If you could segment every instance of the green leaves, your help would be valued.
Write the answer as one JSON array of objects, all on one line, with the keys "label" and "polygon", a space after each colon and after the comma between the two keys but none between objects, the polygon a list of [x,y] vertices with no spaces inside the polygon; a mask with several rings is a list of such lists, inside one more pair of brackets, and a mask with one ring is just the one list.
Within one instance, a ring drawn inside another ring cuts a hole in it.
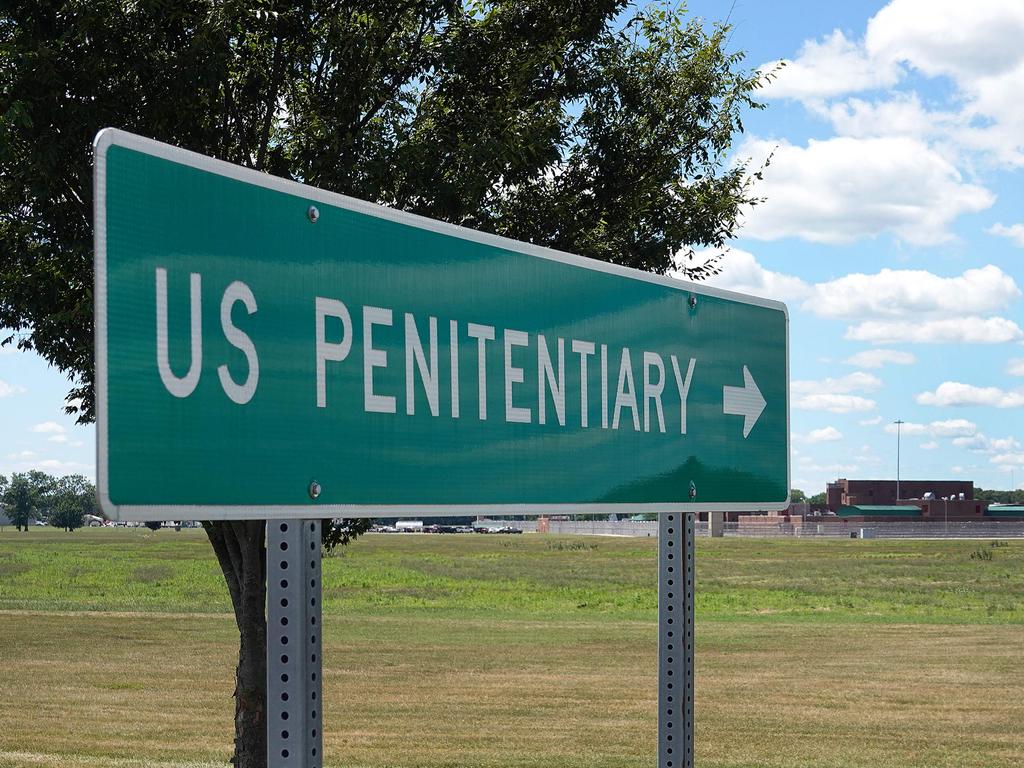
[{"label": "green leaves", "polygon": [[43,473],[33,471],[28,473],[14,473],[6,487],[0,500],[4,503],[6,516],[18,527],[27,529],[28,524],[39,512],[44,495],[48,492],[50,485],[50,478]]},{"label": "green leaves", "polygon": [[5,512],[16,526],[26,527],[33,518],[44,518],[52,525],[70,530],[82,526],[84,514],[95,513],[95,488],[83,475],[77,475],[55,478],[42,471],[32,470],[26,473],[14,473],[9,481],[0,475],[0,500],[6,507]]},{"label": "green leaves", "polygon": [[698,280],[718,270],[716,256],[693,261],[693,249],[722,245],[734,235],[743,206],[757,203],[746,166],[730,162],[729,151],[745,110],[762,106],[752,98],[762,75],[742,70],[742,55],[726,51],[728,27],[705,28],[666,3],[637,10],[620,0],[504,0],[464,3],[453,0],[359,0],[341,5],[327,0],[304,0],[284,6],[274,2],[74,0],[46,3],[21,0],[0,10],[0,326],[24,333],[21,346],[35,349],[73,381],[66,410],[92,420],[92,136],[105,125],[119,127],[212,156],[423,215],[642,269],[664,272],[674,267]]},{"label": "green leaves", "polygon": [[50,504],[49,521],[50,525],[70,531],[83,526],[85,514],[95,514],[96,507],[95,496],[95,488],[83,475],[71,475],[57,479],[50,494]]}]

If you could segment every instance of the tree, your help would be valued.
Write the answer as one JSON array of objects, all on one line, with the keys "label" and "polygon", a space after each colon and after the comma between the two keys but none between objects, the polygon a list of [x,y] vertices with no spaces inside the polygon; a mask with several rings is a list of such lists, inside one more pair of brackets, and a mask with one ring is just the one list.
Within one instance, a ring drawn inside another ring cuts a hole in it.
[{"label": "tree", "polygon": [[45,472],[38,470],[29,470],[27,476],[32,486],[36,502],[36,516],[44,522],[48,520],[53,501],[53,496],[57,483],[57,479]]},{"label": "tree", "polygon": [[48,485],[45,481],[48,477],[44,473],[33,471],[29,473],[13,473],[4,493],[2,499],[6,507],[6,513],[18,530],[23,530],[27,532],[30,521],[39,513],[45,491]]},{"label": "tree", "polygon": [[1006,491],[979,489],[975,489],[974,498],[980,501],[986,501],[997,504],[1024,504],[1024,490],[1018,489],[1013,489]]},{"label": "tree", "polygon": [[822,492],[809,497],[808,501],[811,505],[817,507],[825,506],[827,502],[827,494],[824,492]]},{"label": "tree", "polygon": [[8,485],[8,480],[5,475],[0,475],[0,518],[5,518],[7,514],[4,509],[6,503],[5,498]]},{"label": "tree", "polygon": [[791,496],[791,502],[795,504],[798,503],[802,503],[807,501],[807,495],[801,490],[795,488],[791,490],[790,498]]},{"label": "tree", "polygon": [[[91,139],[101,127],[112,125],[242,165],[412,212],[551,247],[658,272],[677,267],[696,279],[718,271],[717,257],[695,260],[692,248],[722,245],[733,235],[743,206],[756,203],[750,184],[759,175],[727,157],[744,109],[760,107],[754,97],[763,77],[742,69],[742,56],[726,51],[729,29],[721,24],[708,31],[679,11],[656,5],[639,11],[620,0],[413,0],[399,4],[376,0],[275,2],[118,0],[11,0],[0,15],[0,324],[18,333],[4,341],[37,351],[73,380],[66,408],[85,422],[93,418]],[[265,526],[261,521],[204,524],[228,585],[241,638],[236,687],[236,764],[245,767],[265,764]],[[365,530],[366,521],[346,523],[341,540]]]},{"label": "tree", "polygon": [[83,475],[70,475],[57,480],[51,495],[49,521],[50,525],[62,528],[69,532],[83,526],[84,515],[95,513],[95,488]]}]

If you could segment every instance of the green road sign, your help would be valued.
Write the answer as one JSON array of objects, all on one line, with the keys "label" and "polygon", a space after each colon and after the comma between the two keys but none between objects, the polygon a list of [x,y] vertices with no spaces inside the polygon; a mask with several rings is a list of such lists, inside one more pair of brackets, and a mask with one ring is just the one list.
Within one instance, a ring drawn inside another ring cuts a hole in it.
[{"label": "green road sign", "polygon": [[114,519],[202,519],[559,512],[638,512],[781,509],[788,505],[788,317],[784,305],[593,261],[368,204],[109,129],[95,141],[95,271],[98,486],[104,511]]}]

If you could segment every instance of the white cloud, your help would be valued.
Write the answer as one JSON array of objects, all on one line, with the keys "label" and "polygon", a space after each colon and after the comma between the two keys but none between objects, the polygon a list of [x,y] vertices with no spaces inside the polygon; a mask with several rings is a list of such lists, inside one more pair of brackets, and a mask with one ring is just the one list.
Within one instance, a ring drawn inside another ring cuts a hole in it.
[{"label": "white cloud", "polygon": [[1008,362],[1007,371],[1008,374],[1014,376],[1024,376],[1024,359],[1012,359]]},{"label": "white cloud", "polygon": [[823,428],[812,430],[806,434],[794,434],[794,440],[803,443],[814,444],[818,443],[839,441],[843,439],[842,433],[836,427],[828,426]]},{"label": "white cloud", "polygon": [[34,433],[51,434],[62,434],[66,432],[66,429],[61,425],[52,421],[47,421],[35,425],[31,427],[30,431]]},{"label": "white cloud", "polygon": [[884,430],[886,433],[894,435],[898,432],[909,436],[929,434],[928,425],[911,422],[903,422],[898,425],[894,423],[885,424]]},{"label": "white cloud", "polygon": [[1005,343],[1024,339],[1024,331],[1013,321],[1000,317],[985,318],[968,316],[918,322],[910,321],[866,321],[848,328],[844,338],[851,340],[879,344],[912,343],[937,343],[986,344]]},{"label": "white cloud", "polygon": [[[814,105],[813,110],[829,120],[838,135],[860,138],[874,137],[897,136],[923,140],[940,137],[952,130],[962,127],[966,119],[956,113],[929,111],[924,107],[916,93],[895,93],[884,99],[871,101],[855,98],[826,106]],[[945,155],[944,145],[934,147]]]},{"label": "white cloud", "polygon": [[983,434],[979,433],[969,437],[957,437],[952,442],[953,446],[959,448],[981,453],[1003,453],[1015,451],[1021,447],[1019,441],[1013,437],[990,439]]},{"label": "white cloud", "polygon": [[1024,57],[1020,42],[1024,35],[1024,5],[1003,0],[976,0],[970,4],[949,0],[892,0],[868,22],[864,48],[874,61],[905,61],[924,74],[930,76],[949,76],[962,83],[1004,74],[1015,69]]},{"label": "white cloud", "polygon": [[858,421],[859,426],[875,426],[881,423],[883,417],[877,416],[872,418]]},{"label": "white cloud", "polygon": [[917,359],[915,355],[911,353],[887,349],[872,349],[857,353],[843,361],[848,365],[863,368],[880,368],[887,364],[902,365],[913,365]]},{"label": "white cloud", "polygon": [[[816,112],[830,116],[837,130],[855,135],[936,135],[941,143],[985,154],[1002,163],[1024,165],[1024,101],[1020,97],[1020,84],[1024,78],[1024,51],[1019,42],[1024,36],[1024,4],[1002,0],[979,0],[966,5],[955,0],[892,0],[868,22],[863,42],[835,31],[821,41],[806,41],[797,58],[778,73],[778,79],[764,90],[767,96],[797,99]],[[927,78],[947,77],[954,87],[947,99],[949,111],[923,109],[916,94],[896,91],[888,104],[869,105],[851,98],[846,105],[826,104],[841,96],[871,89],[890,89],[904,81],[912,69]]]},{"label": "white cloud", "polygon": [[949,419],[947,420],[933,421],[928,426],[929,434],[938,437],[951,437],[969,435],[976,433],[978,428],[976,424],[964,419]]},{"label": "white cloud", "polygon": [[989,450],[996,452],[1001,452],[1012,451],[1020,448],[1022,444],[1013,436],[1005,438],[1001,438],[989,440]]},{"label": "white cloud", "polygon": [[76,462],[67,462],[55,459],[46,459],[34,462],[33,467],[56,475],[63,475],[80,473],[92,476],[94,469],[93,465]]},{"label": "white cloud", "polygon": [[987,406],[999,408],[1007,408],[1024,407],[1024,390],[1007,391],[996,387],[979,387],[958,382],[944,382],[933,392],[923,392],[915,396],[915,400],[922,405],[951,406]]},{"label": "white cloud", "polygon": [[23,394],[27,391],[25,387],[18,385],[13,385],[3,380],[0,380],[0,398]]},{"label": "white cloud", "polygon": [[989,234],[1005,237],[1013,240],[1016,245],[1020,247],[1024,247],[1024,224],[1019,223],[1007,226],[997,222],[986,230]]},{"label": "white cloud", "polygon": [[809,457],[802,457],[799,462],[799,471],[810,473],[824,474],[830,477],[849,476],[855,476],[860,469],[860,466],[852,463],[848,464],[822,464]]},{"label": "white cloud", "polygon": [[980,268],[969,269],[959,276],[943,277],[924,270],[900,270],[884,269],[874,274],[853,273],[834,280],[814,285],[814,294],[804,305],[819,316],[841,318],[861,318],[865,316],[888,318],[926,317],[945,318],[954,313],[958,316],[988,314],[1007,308],[1021,297],[1022,293],[1013,278],[998,267],[990,264]]},{"label": "white cloud", "polygon": [[820,393],[846,393],[862,391],[874,391],[882,387],[883,381],[872,374],[861,372],[854,372],[838,378],[828,378],[819,381],[803,380],[796,380],[791,383],[792,393],[796,395]]},{"label": "white cloud", "polygon": [[[753,254],[739,249],[729,249],[723,252],[723,271],[707,280],[707,284],[720,288],[781,301],[788,301],[805,298],[811,294],[811,286],[800,278],[768,270],[760,265]],[[712,250],[697,253],[713,253]]]},{"label": "white cloud", "polygon": [[954,437],[969,437],[977,434],[978,428],[976,424],[965,419],[950,419],[934,421],[928,424],[924,424],[912,422],[905,422],[899,425],[892,423],[886,425],[884,430],[887,434],[894,435],[898,432],[909,436],[922,435],[945,438]]},{"label": "white cloud", "polygon": [[[927,343],[995,344],[1024,340],[1024,330],[1014,321],[1003,317],[983,315],[1010,307],[1024,295],[1013,277],[994,264],[965,270],[962,274],[946,277],[923,270],[901,270],[885,269],[873,274],[855,273],[812,285],[797,277],[765,269],[749,252],[734,250],[728,254],[722,274],[709,281],[712,285],[776,299],[804,299],[801,309],[823,317],[847,319],[868,317],[881,318],[863,321],[847,328],[845,338],[874,344]],[[885,364],[913,364],[916,359],[912,353],[892,350],[867,350],[848,358],[846,363],[860,367],[879,367]],[[1023,362],[1015,370],[1024,370]]]},{"label": "white cloud", "polygon": [[794,399],[793,406],[799,410],[824,411],[841,414],[853,412],[863,412],[875,409],[877,405],[876,401],[855,395],[835,394],[807,394]]},{"label": "white cloud", "polygon": [[68,443],[69,439],[66,434],[56,434],[48,438],[49,443],[50,442],[63,444]]},{"label": "white cloud", "polygon": [[948,227],[959,214],[982,211],[992,205],[996,198],[985,188],[964,181],[959,171],[951,163],[920,140],[903,137],[852,138],[838,137],[826,140],[810,140],[806,147],[751,139],[744,144],[738,154],[759,159],[774,153],[772,161],[757,189],[767,200],[747,211],[742,234],[758,239],[771,240],[795,236],[812,242],[842,243],[889,234],[914,245],[934,245],[954,239]]},{"label": "white cloud", "polygon": [[861,465],[877,465],[883,463],[881,459],[875,454],[871,445],[866,444],[861,446],[859,453],[855,456],[853,458],[855,462]]},{"label": "white cloud", "polygon": [[854,372],[845,376],[837,378],[828,378],[819,381],[799,380],[791,382],[791,392],[793,399],[793,407],[803,410],[824,411],[835,413],[863,412],[873,410],[876,406],[876,401],[849,393],[856,392],[869,392],[879,389],[883,382],[876,376],[863,372]]},{"label": "white cloud", "polygon": [[[847,93],[895,85],[899,78],[899,70],[895,65],[881,66],[869,57],[863,46],[846,38],[843,32],[837,29],[820,42],[813,40],[805,41],[796,60],[779,60],[761,65],[762,72],[776,71],[776,79],[763,89],[767,98],[790,98],[804,101],[815,100]],[[785,63],[781,69],[777,69],[780,63]]]},{"label": "white cloud", "polygon": [[927,451],[937,450],[940,446],[937,441],[929,441],[920,445],[920,448]]},{"label": "white cloud", "polygon": [[1017,467],[1024,466],[1024,453],[1014,453],[1010,454],[1003,454],[995,456],[991,458],[991,463],[999,465],[1003,468],[1008,469],[1012,467]]},{"label": "white cloud", "polygon": [[967,122],[966,126],[953,137],[967,148],[987,154],[997,162],[1013,167],[1024,166],[1024,102],[1020,97],[1020,84],[1024,79],[1024,63],[1018,63],[1015,69],[991,76],[961,81],[961,87],[967,97],[967,104],[963,111]]},{"label": "white cloud", "polygon": [[62,476],[70,474],[82,474],[90,478],[95,478],[95,464],[74,461],[64,461],[52,458],[43,458],[35,452],[30,450],[24,450],[18,452],[7,454],[5,458],[12,463],[6,466],[3,473],[14,472],[26,472],[32,470],[40,470],[56,476]]},{"label": "white cloud", "polygon": [[988,446],[988,442],[984,435],[978,434],[970,437],[961,437],[955,438],[952,442],[953,446],[958,448],[981,452],[985,451]]}]

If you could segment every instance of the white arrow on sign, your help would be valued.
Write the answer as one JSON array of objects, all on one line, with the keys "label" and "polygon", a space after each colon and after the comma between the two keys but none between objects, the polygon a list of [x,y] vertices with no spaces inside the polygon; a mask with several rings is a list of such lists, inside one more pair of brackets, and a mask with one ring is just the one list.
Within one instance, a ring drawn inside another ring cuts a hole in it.
[{"label": "white arrow on sign", "polygon": [[723,387],[723,410],[725,414],[744,416],[743,438],[746,439],[765,408],[766,402],[748,369],[745,365],[743,369],[744,381],[744,387],[735,387],[727,386]]}]

